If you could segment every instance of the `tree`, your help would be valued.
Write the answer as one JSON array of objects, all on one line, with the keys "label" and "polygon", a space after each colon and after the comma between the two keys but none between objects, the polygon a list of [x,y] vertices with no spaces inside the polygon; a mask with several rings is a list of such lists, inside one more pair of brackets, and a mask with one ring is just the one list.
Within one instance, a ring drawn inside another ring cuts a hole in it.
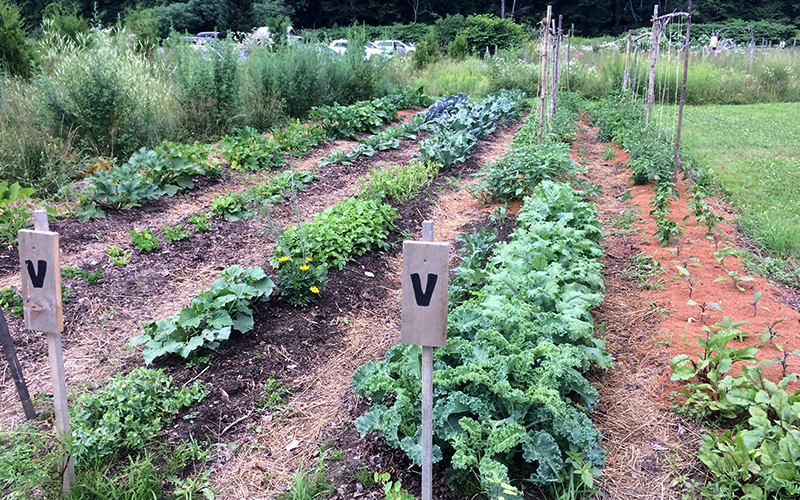
[{"label": "tree", "polygon": [[19,9],[15,3],[4,0],[0,0],[0,62],[2,71],[12,75],[17,75],[26,78],[30,76],[32,58],[30,49],[27,44],[24,27],[21,20]]}]

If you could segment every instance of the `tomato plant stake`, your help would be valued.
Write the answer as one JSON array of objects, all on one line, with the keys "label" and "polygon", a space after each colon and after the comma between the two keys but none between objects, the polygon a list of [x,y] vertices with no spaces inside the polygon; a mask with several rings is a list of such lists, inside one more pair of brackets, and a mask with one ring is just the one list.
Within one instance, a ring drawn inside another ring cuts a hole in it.
[{"label": "tomato plant stake", "polygon": [[[18,231],[22,280],[22,289],[25,329],[40,331],[47,333],[49,359],[53,391],[55,420],[58,439],[63,442],[70,437],[70,427],[61,337],[63,322],[61,298],[61,285],[58,234],[49,231],[46,210],[33,211],[34,231],[22,230]],[[74,459],[68,455],[62,458],[62,489],[66,494],[75,482]]]}]

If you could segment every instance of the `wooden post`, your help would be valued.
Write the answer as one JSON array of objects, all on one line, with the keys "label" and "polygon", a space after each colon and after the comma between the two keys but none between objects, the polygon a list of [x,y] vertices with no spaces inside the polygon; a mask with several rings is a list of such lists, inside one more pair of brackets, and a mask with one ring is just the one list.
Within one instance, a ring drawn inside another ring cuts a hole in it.
[{"label": "wooden post", "polygon": [[632,92],[635,96],[638,89],[638,79],[637,81],[638,73],[638,41],[637,41],[634,48],[634,68],[632,80],[631,85]]},{"label": "wooden post", "polygon": [[754,64],[755,50],[755,42],[751,41],[749,49],[749,57],[750,55],[749,61],[750,63],[749,68],[749,72],[752,72],[753,64]]},{"label": "wooden post", "polygon": [[703,61],[705,60],[707,51],[707,47],[703,46],[702,50],[702,54],[701,59]]},{"label": "wooden post", "polygon": [[627,38],[626,59],[624,72],[623,76],[622,91],[624,92],[628,90],[628,86],[630,74],[631,44],[632,31],[629,30]]},{"label": "wooden post", "polygon": [[796,50],[796,45],[797,41],[798,40],[794,39],[793,44],[793,49],[792,47],[793,55]]},{"label": "wooden post", "polygon": [[24,379],[24,375],[18,360],[13,342],[2,310],[0,310],[0,344],[4,352],[13,379],[25,414],[26,419],[31,420],[35,419],[37,415],[31,401],[27,385]]},{"label": "wooden post", "polygon": [[683,83],[679,107],[679,111],[675,143],[674,166],[672,178],[673,183],[677,183],[677,174],[679,167],[680,160],[679,151],[681,135],[682,120],[685,101],[687,82],[689,55],[690,34],[691,26],[692,4],[692,0],[688,0],[688,4],[687,13],[688,11],[687,22],[686,43],[684,47],[684,66]]},{"label": "wooden post", "polygon": [[617,49],[616,45],[613,45],[612,48],[612,59],[611,57],[612,62],[612,66],[615,65]]},{"label": "wooden post", "polygon": [[543,29],[542,52],[542,60],[540,94],[540,124],[538,140],[538,144],[541,145],[543,137],[545,110],[546,93],[548,49],[549,42],[548,38],[549,32],[550,21],[552,13],[552,6],[548,4],[547,12]]},{"label": "wooden post", "polygon": [[574,22],[571,26],[568,41],[568,45],[567,47],[565,60],[566,64],[566,85],[567,91],[570,91],[570,83],[569,79],[570,73],[570,59],[571,39],[573,34],[574,26]]},{"label": "wooden post", "polygon": [[[55,422],[58,439],[63,441],[69,437],[70,429],[61,334],[64,329],[62,312],[61,295],[60,260],[58,248],[58,233],[49,232],[46,210],[33,211],[34,231],[20,230],[18,234],[22,275],[22,290],[25,325],[26,329],[45,332],[47,336],[51,376],[53,389]],[[62,489],[66,494],[75,482],[74,461],[70,455],[62,458]]]},{"label": "wooden post", "polygon": [[658,18],[659,5],[655,3],[654,8],[653,23],[651,39],[651,64],[648,87],[648,92],[646,104],[646,115],[645,120],[646,126],[649,125],[650,117],[654,99],[655,72],[659,53],[660,25]]},{"label": "wooden post", "polygon": [[494,57],[497,57],[498,51],[498,46],[496,43],[494,46]]},{"label": "wooden post", "polygon": [[[432,372],[433,368],[432,353],[432,347],[428,345],[422,345],[421,376],[422,392],[421,396],[422,408],[422,487],[422,500],[431,500],[432,496],[432,402]],[[422,242],[434,242],[434,222],[429,220],[423,222],[423,233]]]},{"label": "wooden post", "polygon": [[557,104],[559,79],[560,59],[560,49],[562,29],[562,15],[559,15],[559,19],[558,28],[555,32],[555,38],[553,58],[552,75],[551,98],[551,109],[550,116],[554,117],[556,112]]},{"label": "wooden post", "polygon": [[529,43],[531,42],[527,41],[526,44],[524,55],[524,63],[526,64],[528,63],[528,59]]},{"label": "wooden post", "polygon": [[445,347],[447,339],[447,287],[449,243],[433,243],[433,221],[423,221],[423,242],[407,241],[403,243],[402,312],[401,321],[401,343],[420,345],[422,350],[421,371],[421,416],[422,500],[432,500],[432,395],[433,347]]}]

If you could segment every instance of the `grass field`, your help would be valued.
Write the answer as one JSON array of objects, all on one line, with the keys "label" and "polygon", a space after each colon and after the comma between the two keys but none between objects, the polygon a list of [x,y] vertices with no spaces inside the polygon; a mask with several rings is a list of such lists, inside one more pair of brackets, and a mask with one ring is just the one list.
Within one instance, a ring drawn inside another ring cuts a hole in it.
[{"label": "grass field", "polygon": [[686,107],[681,141],[702,163],[713,170],[740,215],[740,224],[745,232],[762,246],[786,257],[800,258],[800,144],[800,103],[784,103],[734,106]]}]

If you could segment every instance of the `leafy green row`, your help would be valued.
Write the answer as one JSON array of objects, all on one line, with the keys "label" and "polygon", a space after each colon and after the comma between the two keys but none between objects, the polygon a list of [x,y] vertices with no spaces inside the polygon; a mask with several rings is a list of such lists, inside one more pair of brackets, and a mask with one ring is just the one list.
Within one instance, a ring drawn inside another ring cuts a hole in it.
[{"label": "leafy green row", "polygon": [[401,109],[425,107],[430,103],[431,98],[423,94],[421,90],[407,87],[399,93],[365,102],[361,102],[350,106],[342,106],[338,105],[313,107],[309,113],[312,120],[320,120],[328,139],[357,139],[356,132],[369,132],[376,135],[384,123],[398,120],[397,110]]},{"label": "leafy green row", "polygon": [[222,341],[229,339],[232,329],[245,334],[254,328],[253,307],[259,300],[270,296],[274,288],[274,282],[258,267],[245,268],[235,265],[223,271],[220,278],[213,282],[210,288],[194,297],[189,306],[172,317],[148,322],[142,322],[144,332],[130,341],[131,347],[144,342],[143,358],[148,365],[157,357],[167,354],[178,354],[184,358],[189,357],[198,348],[216,349]]},{"label": "leafy green row", "polygon": [[203,399],[208,392],[198,380],[191,386],[178,389],[171,388],[172,378],[163,374],[162,370],[154,370],[138,367],[126,376],[118,375],[96,395],[87,393],[81,396],[71,411],[71,417],[73,454],[80,460],[86,461],[98,458],[112,456],[122,451],[143,450],[171,420],[172,416],[181,408]]},{"label": "leafy green row", "polygon": [[323,266],[327,269],[335,268],[342,269],[346,263],[367,252],[377,248],[387,250],[390,245],[387,239],[388,234],[395,226],[394,222],[399,216],[394,208],[374,200],[362,200],[350,198],[327,208],[316,216],[314,220],[301,226],[288,228],[280,238],[278,254],[271,260],[272,265],[277,268],[281,257],[289,257],[293,260],[301,261],[312,259],[315,264]]},{"label": "leafy green row", "polygon": [[29,221],[30,215],[30,211],[25,207],[20,205],[20,200],[24,200],[32,196],[34,190],[30,188],[22,188],[18,182],[10,185],[5,180],[0,183],[0,241],[6,241],[15,245],[17,242],[17,234],[19,230],[24,228]]},{"label": "leafy green row", "polygon": [[[571,401],[579,401],[588,409],[597,403],[597,392],[582,375],[593,362],[604,368],[611,367],[611,358],[604,350],[602,341],[595,339],[590,309],[602,301],[601,249],[598,242],[602,236],[593,206],[582,202],[568,185],[545,181],[527,198],[512,242],[498,244],[483,271],[485,286],[470,299],[454,306],[448,318],[448,346],[434,351],[434,461],[448,457],[451,467],[463,473],[477,468],[486,492],[497,491],[500,484],[510,484],[509,477],[526,475],[536,485],[554,484],[576,474],[600,474],[595,468],[603,465],[605,453],[600,446],[600,435],[582,409]],[[399,344],[388,351],[386,359],[361,366],[352,377],[356,393],[372,397],[373,407],[356,422],[361,434],[376,430],[393,446],[401,449],[416,463],[421,463],[420,406],[420,347]]]},{"label": "leafy green row", "polygon": [[447,170],[457,163],[464,162],[477,145],[477,141],[494,132],[497,125],[519,114],[524,104],[524,93],[520,91],[502,91],[498,94],[490,96],[480,103],[459,102],[445,110],[438,116],[420,128],[435,134],[433,138],[422,141],[417,157],[425,161],[435,160],[442,164],[442,170]]}]

